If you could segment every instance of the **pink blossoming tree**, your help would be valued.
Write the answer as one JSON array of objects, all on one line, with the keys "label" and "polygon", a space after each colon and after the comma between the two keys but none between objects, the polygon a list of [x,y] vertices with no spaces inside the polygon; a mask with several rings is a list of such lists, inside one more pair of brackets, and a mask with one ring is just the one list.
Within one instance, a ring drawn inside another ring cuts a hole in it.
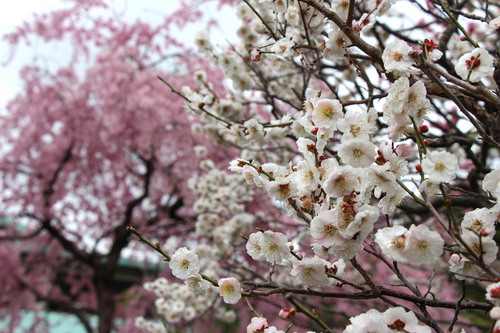
[{"label": "pink blossoming tree", "polygon": [[[150,49],[159,59],[166,55],[153,37],[176,20],[198,17],[199,12],[172,16],[158,30],[139,23],[120,31],[110,21],[96,20],[95,30],[70,29],[79,51],[93,53],[81,40],[86,35],[102,49],[82,82],[71,68],[43,78],[39,69],[26,70],[27,92],[10,104],[5,127],[11,129],[10,149],[3,160],[5,190],[9,203],[5,213],[25,230],[7,230],[4,239],[27,239],[13,244],[21,254],[36,237],[49,237],[43,253],[49,262],[60,260],[53,253],[64,247],[79,263],[93,268],[88,299],[67,300],[78,316],[76,304],[103,308],[100,331],[109,331],[116,305],[109,306],[112,267],[114,248],[123,249],[129,241],[126,228],[167,261],[173,275],[146,282],[144,289],[156,295],[154,315],[134,306],[134,326],[148,332],[224,330],[255,332],[481,332],[500,332],[500,296],[496,224],[499,216],[500,174],[497,155],[500,148],[499,98],[500,70],[497,59],[499,2],[490,1],[300,0],[277,1],[247,0],[231,3],[241,24],[237,29],[238,40],[226,45],[214,44],[206,30],[194,36],[199,58],[182,58],[176,78],[159,72],[162,87],[152,82]],[[40,298],[52,290],[48,265],[29,269],[9,257],[13,272],[5,276],[15,288]],[[39,22],[10,36],[11,43],[35,30],[43,36],[48,29]],[[164,199],[183,200],[184,209],[162,219],[160,212],[171,212],[175,205]],[[30,284],[29,274],[34,274],[46,283]],[[33,306],[33,302],[22,300],[17,309]],[[76,6],[84,11],[101,3]],[[199,171],[194,166],[195,155],[201,159]],[[65,16],[50,20],[56,27]]]}]

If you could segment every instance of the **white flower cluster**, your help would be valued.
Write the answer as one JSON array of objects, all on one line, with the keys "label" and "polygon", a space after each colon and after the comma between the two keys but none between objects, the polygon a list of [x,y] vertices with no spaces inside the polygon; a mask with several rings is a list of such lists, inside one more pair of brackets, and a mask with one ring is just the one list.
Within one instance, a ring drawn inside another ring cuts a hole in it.
[{"label": "white flower cluster", "polygon": [[413,132],[412,117],[418,127],[422,124],[430,107],[430,103],[426,96],[427,92],[425,86],[422,81],[418,81],[411,86],[408,77],[401,77],[393,83],[389,90],[389,94],[385,100],[383,108],[383,117],[389,126],[388,130],[390,139],[394,141],[398,141],[405,137],[405,135]]},{"label": "white flower cluster", "polygon": [[[155,293],[158,297],[155,302],[158,314],[169,324],[175,324],[182,321],[189,322],[200,316],[215,305],[219,310],[215,312],[215,317],[220,320],[227,322],[232,322],[237,319],[234,310],[228,310],[223,307],[218,306],[220,299],[215,288],[208,288],[202,296],[197,288],[192,288],[190,278],[186,278],[186,284],[180,284],[173,281],[170,281],[165,278],[159,278],[154,281],[145,283],[144,288],[149,291]],[[165,332],[163,324],[145,320],[145,319],[139,316],[136,320],[136,327],[151,332]]]},{"label": "white flower cluster", "polygon": [[[423,55],[402,40],[387,43],[382,55],[383,64],[372,62],[376,69],[392,81],[386,98],[382,99],[382,118],[374,107],[379,108],[369,80],[365,80],[370,99],[365,106],[357,101],[366,86],[358,84],[356,76],[373,75],[361,61],[371,54],[360,47],[345,26],[338,27],[332,17],[325,18],[321,9],[292,0],[284,1],[250,0],[237,5],[237,14],[243,23],[236,32],[242,41],[234,46],[217,48],[211,44],[207,33],[199,33],[195,39],[199,50],[223,72],[227,89],[226,96],[218,96],[204,71],[196,73],[197,90],[184,86],[183,93],[188,100],[186,107],[203,125],[193,126],[193,131],[202,132],[216,142],[227,143],[241,150],[241,157],[232,161],[229,169],[240,175],[230,175],[214,168],[214,163],[206,160],[201,163],[207,174],[189,179],[189,186],[199,197],[193,208],[198,215],[196,225],[197,236],[208,238],[217,248],[217,257],[231,257],[246,269],[251,266],[236,251],[241,241],[240,234],[249,234],[245,249],[251,258],[272,267],[273,282],[315,287],[329,286],[344,279],[346,262],[358,256],[372,236],[386,258],[401,263],[434,264],[443,253],[444,239],[429,223],[413,224],[408,228],[398,224],[373,231],[381,215],[391,215],[409,193],[422,206],[446,184],[452,182],[459,172],[459,158],[452,152],[427,149],[419,128],[428,128],[423,124],[431,107],[426,88],[430,75],[423,76],[421,61],[437,61],[443,55],[435,43],[426,39],[422,45]],[[459,234],[450,234],[460,249],[450,259],[450,270],[459,279],[478,277],[482,272],[478,262],[484,267],[494,262],[498,250],[493,237],[500,204],[490,209],[484,208],[465,213]],[[416,315],[401,308],[392,308],[383,313],[373,310],[353,318],[344,332],[430,332],[430,328],[419,325]],[[249,185],[261,189],[299,223],[295,234],[261,229],[251,234],[256,215],[246,214],[243,203],[253,200],[253,190]],[[466,81],[478,82],[492,71],[492,60],[487,51],[458,40],[456,33],[450,39],[448,58],[454,60],[456,73]],[[171,258],[170,266],[175,276],[184,280],[191,291],[198,293],[212,289],[199,273],[202,265],[196,253],[180,247]],[[356,3],[356,10],[367,11],[359,19],[349,23],[357,36],[370,33],[378,17],[387,13],[395,0],[370,0]],[[415,161],[416,157],[410,155],[410,144],[399,142],[414,137],[420,148],[420,164],[415,166],[422,178],[417,195],[408,190],[408,160]],[[227,304],[236,304],[242,296],[241,284],[234,276],[218,279],[219,294]],[[301,65],[312,72],[324,64],[325,73],[336,66],[344,70],[323,80],[306,79],[296,72]],[[343,20],[347,19],[352,0],[332,0],[320,3]],[[483,179],[483,189],[497,199],[500,194],[500,171],[494,170]],[[247,328],[247,332],[282,332],[261,317],[255,317]],[[297,255],[291,245],[302,241],[313,249]],[[218,276],[217,264],[207,265],[214,276]],[[312,47],[315,55],[313,62],[306,54]],[[390,86],[382,80],[375,90]],[[326,85],[331,89],[330,94],[318,90]],[[203,148],[196,148],[198,156],[205,156]],[[332,89],[333,81],[346,88]],[[491,298],[500,298],[496,292],[492,286]],[[462,89],[471,85],[463,81]],[[495,29],[497,19],[490,24]],[[386,142],[380,133],[387,134]],[[366,54],[357,54],[357,48]]]},{"label": "white flower cluster", "polygon": [[[498,249],[496,242],[493,238],[495,235],[495,225],[500,213],[500,204],[497,204],[490,209],[484,208],[479,208],[472,211],[466,212],[461,223],[461,238],[464,243],[462,247],[466,246],[474,252],[479,262],[489,265],[496,260]],[[464,255],[455,253],[451,257],[449,261],[450,267],[450,271],[456,274],[456,279],[463,280],[478,277],[483,273],[483,270],[475,264]],[[497,189],[500,183],[500,168],[486,175],[483,182],[483,189],[497,196],[500,194]]]},{"label": "white flower cluster", "polygon": [[422,224],[417,226],[412,225],[409,230],[402,226],[398,226],[388,227],[378,230],[375,236],[376,243],[380,246],[382,253],[390,259],[399,262],[404,263],[411,261],[423,264],[432,264],[436,258],[442,255],[443,251],[444,241],[438,232],[432,231],[425,225]]},{"label": "white flower cluster", "polygon": [[223,252],[232,251],[233,246],[241,243],[240,233],[245,233],[250,231],[255,219],[253,215],[245,213],[244,203],[253,199],[253,191],[243,184],[241,177],[216,169],[211,162],[210,166],[207,173],[199,176],[196,176],[188,180],[188,185],[191,190],[199,195],[199,199],[193,204],[193,210],[198,213],[196,225],[196,234],[213,240],[213,243]]},{"label": "white flower cluster", "polygon": [[430,333],[431,331],[430,327],[419,325],[418,320],[413,312],[407,312],[401,307],[394,308],[391,308],[382,313],[374,309],[372,309],[365,313],[349,319],[352,325],[348,325],[344,331],[344,333],[357,333],[361,332],[380,333],[403,332],[426,333]]},{"label": "white flower cluster", "polygon": [[144,288],[149,291],[155,293],[158,297],[155,302],[158,314],[168,323],[172,324],[180,322],[182,320],[187,321],[191,321],[212,306],[217,298],[217,293],[214,288],[208,289],[204,295],[200,295],[191,289],[186,285],[167,280],[166,278],[159,278],[154,281],[145,283]]}]

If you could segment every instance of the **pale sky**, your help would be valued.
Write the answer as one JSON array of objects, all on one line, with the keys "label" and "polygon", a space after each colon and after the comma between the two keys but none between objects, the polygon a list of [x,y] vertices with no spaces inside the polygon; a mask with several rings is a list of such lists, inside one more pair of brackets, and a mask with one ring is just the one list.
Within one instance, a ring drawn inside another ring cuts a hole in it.
[{"label": "pale sky", "polygon": [[[23,46],[19,48],[14,59],[6,66],[0,66],[0,115],[8,101],[16,95],[22,88],[18,73],[22,66],[30,63],[34,56],[42,54],[51,68],[67,61],[69,57],[64,58],[64,45],[55,45],[47,46],[39,40],[28,47]],[[11,2],[0,11],[0,35],[10,32],[23,22],[31,20],[34,13],[45,13],[58,8],[64,8],[65,4],[62,0],[18,0]],[[115,7],[118,12],[126,8],[126,19],[133,22],[138,18],[153,24],[162,20],[162,15],[168,13],[177,7],[177,0],[109,0],[110,5]],[[221,31],[211,31],[212,40],[222,42],[226,39],[236,41],[234,24],[239,24],[236,18],[232,20],[224,20]],[[214,5],[204,6],[204,10],[210,17],[234,17],[227,7],[221,15]],[[183,30],[184,40],[192,41],[195,33],[204,27],[200,25]],[[0,41],[0,63],[4,63],[9,54],[9,50],[5,42]]]}]

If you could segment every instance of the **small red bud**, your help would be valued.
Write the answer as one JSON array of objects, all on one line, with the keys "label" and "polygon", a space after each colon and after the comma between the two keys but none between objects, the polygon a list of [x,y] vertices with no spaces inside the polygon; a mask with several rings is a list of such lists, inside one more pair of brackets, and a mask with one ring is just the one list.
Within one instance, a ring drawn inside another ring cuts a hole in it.
[{"label": "small red bud", "polygon": [[487,237],[491,235],[492,234],[492,230],[489,228],[482,228],[480,232],[480,235],[483,237]]},{"label": "small red bud", "polygon": [[319,130],[319,128],[314,126],[314,127],[311,128],[310,133],[314,135],[316,135]]},{"label": "small red bud", "polygon": [[420,132],[421,133],[427,133],[429,129],[427,125],[423,124],[419,126],[418,129]]},{"label": "small red bud", "polygon": [[465,36],[461,36],[460,39],[461,41],[465,41],[466,39],[466,37]]},{"label": "small red bud", "polygon": [[447,199],[446,198],[445,203],[447,206],[451,206],[452,204],[452,203],[451,199]]},{"label": "small red bud", "polygon": [[417,172],[420,173],[422,172],[422,166],[419,164],[418,163],[415,167]]},{"label": "small red bud", "polygon": [[292,319],[295,315],[296,309],[294,308],[282,308],[279,313],[279,317],[284,320],[288,320]]},{"label": "small red bud", "polygon": [[252,56],[252,60],[253,62],[257,62],[260,61],[261,57],[260,53],[259,53],[257,54],[256,54]]},{"label": "small red bud", "polygon": [[423,142],[426,147],[427,147],[429,143],[427,139],[424,139]]}]

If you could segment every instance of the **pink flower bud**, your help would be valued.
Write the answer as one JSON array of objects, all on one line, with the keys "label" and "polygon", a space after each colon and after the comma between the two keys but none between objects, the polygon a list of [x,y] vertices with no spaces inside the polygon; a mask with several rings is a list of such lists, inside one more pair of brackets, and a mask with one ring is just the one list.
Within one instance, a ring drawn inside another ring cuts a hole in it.
[{"label": "pink flower bud", "polygon": [[483,237],[487,237],[491,235],[492,234],[492,230],[489,228],[483,228],[482,230],[481,228],[480,235]]},{"label": "pink flower bud", "polygon": [[295,315],[296,309],[294,308],[282,308],[279,313],[279,317],[284,320],[288,320],[292,319]]},{"label": "pink flower bud", "polygon": [[259,53],[257,54],[256,54],[252,56],[252,60],[253,62],[257,62],[260,61],[261,57],[260,53]]},{"label": "pink flower bud", "polygon": [[451,256],[450,261],[451,262],[454,264],[458,264],[461,260],[461,259],[460,255],[455,253]]},{"label": "pink flower bud", "polygon": [[296,252],[296,255],[300,258],[302,259],[303,257],[302,253],[298,252]]},{"label": "pink flower bud", "polygon": [[427,125],[423,124],[419,126],[418,129],[421,133],[427,133],[429,129]]},{"label": "pink flower bud", "polygon": [[408,157],[410,154],[410,145],[405,143],[401,143],[403,144],[399,144],[396,148],[396,154],[400,157]]}]

